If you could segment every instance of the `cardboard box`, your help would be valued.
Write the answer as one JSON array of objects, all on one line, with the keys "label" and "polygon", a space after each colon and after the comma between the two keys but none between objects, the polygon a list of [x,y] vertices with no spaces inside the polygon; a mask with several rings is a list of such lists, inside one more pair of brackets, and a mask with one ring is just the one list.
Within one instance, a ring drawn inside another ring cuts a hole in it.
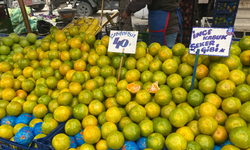
[{"label": "cardboard box", "polygon": [[33,4],[32,0],[23,0],[24,4],[24,5],[29,6],[33,5]]},{"label": "cardboard box", "polygon": [[198,4],[208,4],[209,2],[209,0],[198,0]]}]

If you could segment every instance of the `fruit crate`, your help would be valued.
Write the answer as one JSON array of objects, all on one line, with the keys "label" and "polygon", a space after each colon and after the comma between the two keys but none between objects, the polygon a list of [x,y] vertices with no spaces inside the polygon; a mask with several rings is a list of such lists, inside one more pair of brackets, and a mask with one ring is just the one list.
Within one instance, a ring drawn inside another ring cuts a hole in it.
[{"label": "fruit crate", "polygon": [[138,40],[136,41],[140,42],[142,41],[145,42],[148,46],[149,44],[149,34],[147,33],[138,33]]},{"label": "fruit crate", "polygon": [[239,0],[230,0],[232,1],[228,0],[230,1],[222,0],[218,0],[218,2],[215,6],[215,8],[214,12],[217,13],[237,13],[239,4]]},{"label": "fruit crate", "polygon": [[3,150],[37,150],[41,149],[39,147],[37,148],[34,147],[36,143],[34,140],[29,148],[29,146],[25,146],[9,140],[2,138],[0,138],[0,149]]},{"label": "fruit crate", "polygon": [[54,136],[60,133],[65,133],[64,129],[65,127],[65,125],[68,120],[73,118],[73,116],[70,116],[67,121],[63,122],[58,122],[59,125],[51,132],[46,136],[46,137],[34,140],[36,143],[39,149],[40,150],[54,150],[54,149],[51,143]]},{"label": "fruit crate", "polygon": [[12,33],[13,31],[13,29],[12,24],[10,19],[8,18],[9,19],[0,20],[0,33]]},{"label": "fruit crate", "polygon": [[236,15],[237,14],[224,14],[216,13],[218,14],[214,14],[213,25],[211,26],[216,27],[229,27],[234,26]]},{"label": "fruit crate", "polygon": [[0,4],[0,33],[9,33],[13,32],[13,29],[9,14],[8,9],[6,4]]},{"label": "fruit crate", "polygon": [[[42,139],[41,137],[41,139],[37,139],[37,142],[36,140],[38,147],[39,145],[39,150],[55,150],[53,146],[52,145],[52,141],[53,137],[60,133],[65,133],[65,124],[67,123],[63,123],[62,125],[55,130],[54,131],[56,132],[51,133],[45,137],[45,139],[41,142],[38,141]],[[213,150],[220,150],[223,146],[228,145],[233,145],[230,141],[229,139],[227,140],[222,144],[219,144],[214,146]],[[177,128],[173,127],[172,126],[172,130],[171,134],[172,133],[176,132]],[[168,150],[165,145],[164,150]],[[119,127],[118,130],[119,132]],[[131,148],[133,148],[132,146]],[[122,147],[121,149],[123,149]],[[109,150],[111,150],[110,148]],[[99,127],[100,129],[100,126]]]},{"label": "fruit crate", "polygon": [[[0,150],[40,150],[42,149],[44,144],[43,145],[44,140],[48,138],[52,135],[57,134],[57,130],[59,130],[62,126],[64,127],[66,123],[67,122],[58,122],[58,126],[51,132],[45,137],[38,139],[33,140],[31,144],[28,146],[20,144],[16,142],[11,141],[3,138],[0,138]],[[0,35],[1,37],[1,33]],[[72,118],[71,116],[70,118]]]},{"label": "fruit crate", "polygon": [[10,18],[7,6],[6,4],[0,4],[0,20],[10,19]]},{"label": "fruit crate", "polygon": [[58,127],[55,129],[50,133],[46,136],[46,137],[35,140],[34,140],[37,145],[38,146],[39,150],[54,150],[53,146],[51,145],[52,139],[54,136],[60,133],[64,133],[64,129],[66,122],[61,122],[63,123],[59,123]]},{"label": "fruit crate", "polygon": [[222,27],[226,28],[229,27],[233,27],[235,22],[236,16],[238,9],[240,0],[216,0],[214,13],[213,18],[212,27]]},{"label": "fruit crate", "polygon": [[[33,141],[30,146],[25,146],[15,142],[2,138],[0,138],[0,150],[42,150],[44,144],[43,144],[46,139],[53,135],[58,134],[58,132],[57,131],[61,129],[63,127],[64,130],[64,127],[66,123],[67,122],[62,122],[64,123],[59,123],[58,127],[54,129],[51,133],[46,136],[46,137],[34,140]],[[37,148],[34,146],[37,145]]]}]

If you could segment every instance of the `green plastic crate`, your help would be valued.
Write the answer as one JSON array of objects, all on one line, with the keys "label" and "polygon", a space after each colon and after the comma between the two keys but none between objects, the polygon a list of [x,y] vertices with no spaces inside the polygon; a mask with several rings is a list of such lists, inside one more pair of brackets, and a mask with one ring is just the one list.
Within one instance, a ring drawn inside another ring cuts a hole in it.
[{"label": "green plastic crate", "polygon": [[149,44],[149,34],[147,33],[138,33],[138,42],[142,41],[146,43],[148,46]]},{"label": "green plastic crate", "polygon": [[5,20],[0,20],[0,33],[12,33],[13,32],[13,28],[11,22],[11,20],[9,19],[3,19]]}]

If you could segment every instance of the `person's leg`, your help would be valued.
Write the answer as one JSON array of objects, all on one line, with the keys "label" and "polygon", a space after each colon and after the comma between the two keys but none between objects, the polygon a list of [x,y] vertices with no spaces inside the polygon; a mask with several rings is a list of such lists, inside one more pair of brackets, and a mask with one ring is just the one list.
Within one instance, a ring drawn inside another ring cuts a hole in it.
[{"label": "person's leg", "polygon": [[170,34],[165,36],[167,47],[171,48],[175,45],[178,33],[179,32],[174,32],[176,33]]},{"label": "person's leg", "polygon": [[53,10],[53,7],[51,3],[49,6],[49,15],[53,15],[53,11],[52,13]]},{"label": "person's leg", "polygon": [[200,27],[201,25],[201,21],[203,17],[207,16],[207,10],[208,4],[198,4],[197,15],[198,21],[198,25],[196,26]]},{"label": "person's leg", "polygon": [[49,14],[49,15],[53,15],[52,11],[53,11],[52,7],[52,3],[51,0],[46,0],[46,4],[48,8]]},{"label": "person's leg", "polygon": [[31,16],[35,16],[34,15],[33,11],[32,6],[29,6],[31,10]]},{"label": "person's leg", "polygon": [[159,43],[159,40],[160,42],[163,37],[161,37],[151,32],[149,32],[149,45],[152,43],[156,42]]}]

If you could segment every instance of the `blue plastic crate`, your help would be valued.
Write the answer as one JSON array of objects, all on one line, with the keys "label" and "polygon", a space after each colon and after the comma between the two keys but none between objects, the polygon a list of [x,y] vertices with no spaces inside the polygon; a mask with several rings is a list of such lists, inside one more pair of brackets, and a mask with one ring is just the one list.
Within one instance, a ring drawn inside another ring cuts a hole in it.
[{"label": "blue plastic crate", "polygon": [[239,0],[234,0],[232,1],[219,1],[216,3],[214,13],[226,13],[233,14],[237,13],[239,4]]},{"label": "blue plastic crate", "polygon": [[2,138],[0,138],[0,149],[5,150],[39,150],[40,148],[41,147],[36,148],[34,147],[36,142],[34,140],[32,143],[30,147],[29,146],[25,146],[9,140]]},{"label": "blue plastic crate", "polygon": [[[2,149],[3,150],[17,150],[15,149],[22,150],[42,150],[44,143],[43,145],[44,140],[48,139],[52,136],[51,140],[54,136],[55,135],[59,133],[57,131],[61,129],[62,127],[64,131],[64,127],[66,123],[67,122],[62,123],[59,123],[58,127],[55,129],[49,134],[45,137],[43,138],[37,139],[33,141],[30,147],[29,146],[25,146],[12,141],[1,138],[0,139],[0,150]],[[34,146],[36,143],[38,148],[36,148]],[[45,148],[44,150],[46,150]]]},{"label": "blue plastic crate", "polygon": [[39,150],[54,150],[54,149],[51,143],[54,136],[60,133],[65,133],[64,127],[65,127],[66,122],[62,122],[64,123],[60,123],[58,127],[46,136],[46,137],[35,140],[35,143],[36,141],[38,148],[39,146]]},{"label": "blue plastic crate", "polygon": [[235,22],[236,14],[227,14],[219,13],[215,13],[214,16],[212,27],[233,27]]},{"label": "blue plastic crate", "polygon": [[[61,131],[62,128],[64,133],[64,127],[66,123],[67,122],[59,122],[59,124],[57,128],[56,128],[50,133],[45,137],[43,138],[33,140],[33,141],[30,146],[25,146],[15,142],[2,138],[0,138],[0,150],[18,150],[16,149],[21,150],[48,150],[46,149],[47,148],[43,149],[44,144],[44,140],[49,139],[53,140],[52,139],[57,133],[58,135],[58,131]],[[35,144],[36,144],[38,148],[34,148]],[[72,118],[71,116],[70,118]]]},{"label": "blue plastic crate", "polygon": [[242,39],[240,38],[233,38],[233,41],[240,41]]},{"label": "blue plastic crate", "polygon": [[238,1],[239,2],[241,0],[218,0],[215,2],[233,2]]},{"label": "blue plastic crate", "polygon": [[[43,149],[45,148],[43,148],[46,142],[43,141],[47,140],[50,140],[50,144],[52,139],[56,134],[60,133],[64,132],[64,127],[66,123],[67,122],[62,122],[64,123],[59,123],[58,127],[55,129],[45,137],[43,138],[37,139],[33,141],[30,147],[19,144],[15,142],[10,141],[2,138],[0,138],[0,149],[5,150],[17,150],[15,149],[22,150],[51,150],[47,148]],[[36,148],[34,146],[36,143],[38,148]],[[62,131],[62,132],[58,132],[61,131]],[[52,145],[51,147],[53,148]]]},{"label": "blue plastic crate", "polygon": [[[65,132],[64,128],[67,121],[63,122],[59,122],[59,123],[58,127],[54,129],[51,133],[49,133],[46,137],[35,140],[34,140],[39,148],[39,150],[54,150],[53,146],[51,144],[52,140],[54,136],[60,133],[65,133]],[[73,116],[70,116],[68,120],[73,118]]]}]

